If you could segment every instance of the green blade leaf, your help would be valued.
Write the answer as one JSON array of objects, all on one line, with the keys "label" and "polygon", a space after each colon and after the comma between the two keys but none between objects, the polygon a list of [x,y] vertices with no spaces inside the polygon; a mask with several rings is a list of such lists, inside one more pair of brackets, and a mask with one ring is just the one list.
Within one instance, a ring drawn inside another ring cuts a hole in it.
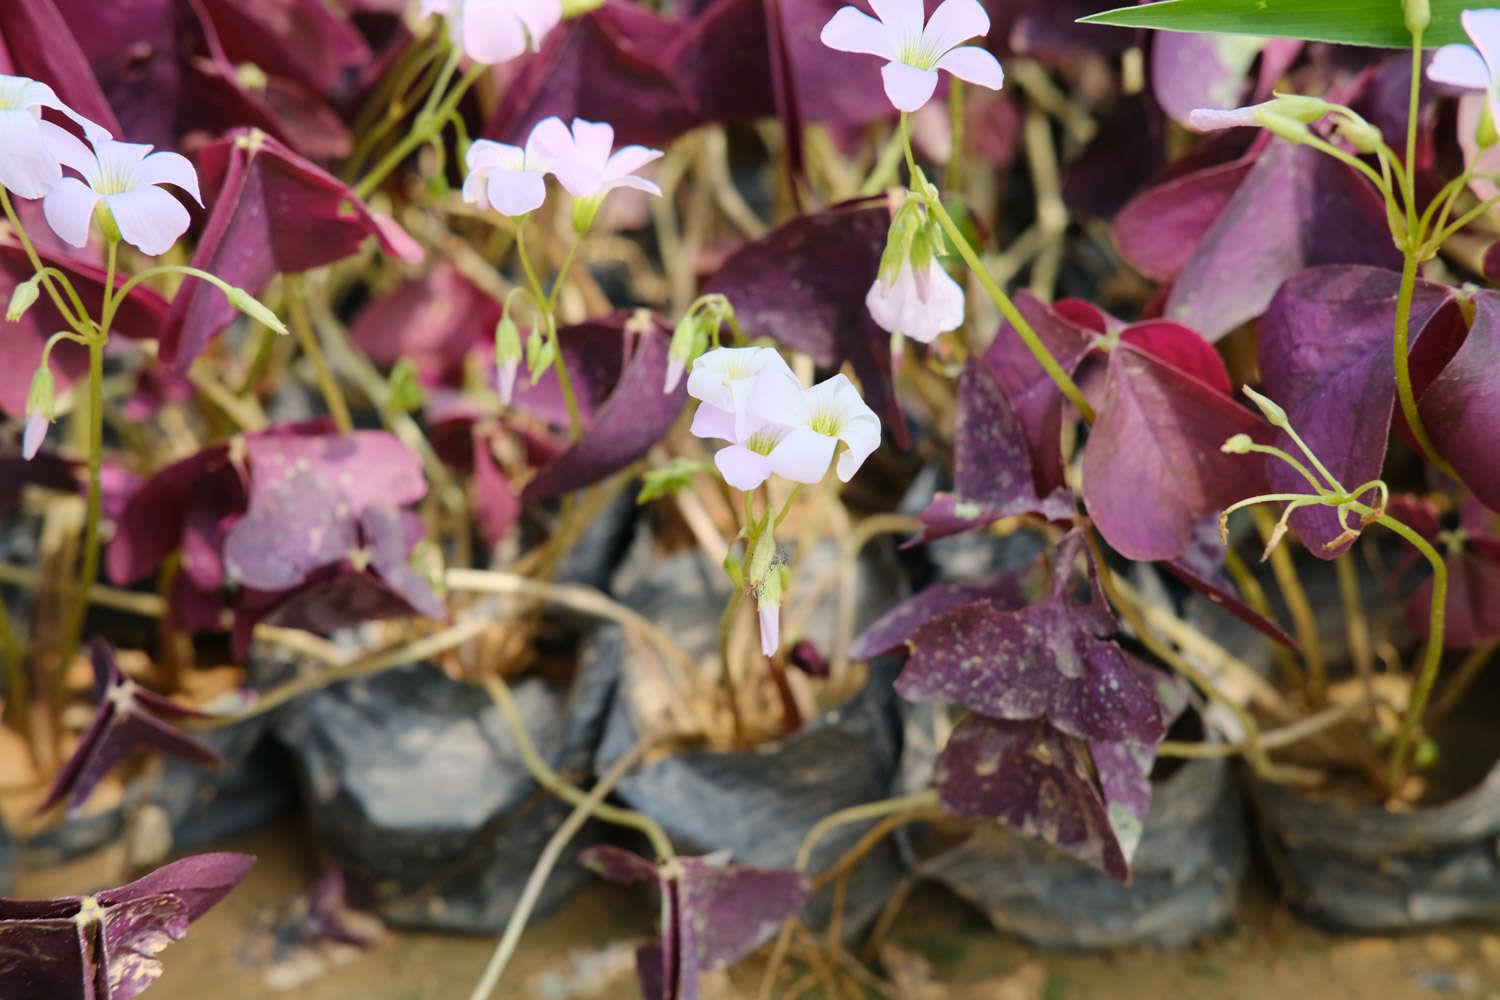
[{"label": "green blade leaf", "polygon": [[[1196,33],[1247,34],[1390,48],[1409,48],[1412,38],[1405,27],[1402,0],[1161,0],[1155,3],[1117,8],[1079,19],[1084,23]],[[1459,20],[1463,9],[1485,5],[1478,0],[1430,0],[1431,20],[1422,40],[1426,47],[1469,42]]]}]

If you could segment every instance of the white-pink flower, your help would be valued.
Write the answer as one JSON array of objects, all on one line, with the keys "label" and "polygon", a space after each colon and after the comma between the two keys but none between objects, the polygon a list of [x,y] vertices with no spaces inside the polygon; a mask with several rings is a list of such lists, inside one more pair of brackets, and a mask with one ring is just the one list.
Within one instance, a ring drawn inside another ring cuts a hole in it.
[{"label": "white-pink flower", "polygon": [[506,216],[517,217],[535,210],[545,202],[547,161],[537,150],[533,135],[525,148],[482,139],[472,142],[466,154],[467,175],[462,191],[463,198],[468,203],[490,208]]},{"label": "white-pink flower", "polygon": [[127,143],[95,138],[92,152],[80,144],[62,163],[78,171],[84,178],[65,177],[47,193],[43,205],[45,217],[58,236],[73,247],[85,246],[96,207],[102,203],[113,219],[122,239],[149,256],[159,255],[168,251],[188,228],[191,216],[178,199],[159,186],[167,183],[184,190],[202,205],[196,170],[186,158],[174,152],[153,152],[150,145]]},{"label": "white-pink flower", "polygon": [[870,0],[875,19],[852,6],[841,7],[820,32],[822,43],[839,51],[872,54],[888,61],[881,72],[887,96],[898,110],[911,113],[924,106],[936,91],[940,69],[973,84],[996,90],[1003,86],[1004,72],[998,60],[983,47],[961,45],[967,40],[988,35],[990,20],[979,0],[945,0],[924,23],[924,0]]},{"label": "white-pink flower", "polygon": [[423,15],[437,14],[447,17],[452,40],[462,53],[479,63],[490,64],[504,63],[529,51],[538,51],[542,39],[562,20],[561,0],[422,0],[421,11]]},{"label": "white-pink flower", "polygon": [[889,282],[878,276],[866,296],[866,305],[875,322],[888,332],[903,335],[923,343],[931,343],[939,334],[956,329],[964,322],[965,299],[963,290],[934,257],[920,271],[915,270],[909,257],[903,261],[897,274]]},{"label": "white-pink flower", "polygon": [[1480,91],[1487,95],[1492,118],[1500,124],[1500,9],[1464,10],[1461,15],[1461,22],[1474,45],[1450,44],[1439,49],[1428,66],[1427,74],[1430,80],[1466,90]]},{"label": "white-pink flower", "polygon": [[50,425],[50,420],[45,414],[38,412],[28,412],[25,417],[23,436],[22,456],[27,461],[32,460],[39,451]]},{"label": "white-pink flower", "polygon": [[773,473],[794,482],[813,484],[822,480],[842,443],[836,470],[840,480],[847,483],[879,445],[881,435],[879,419],[865,403],[850,380],[844,374],[838,374],[806,390],[793,381],[762,375],[753,386],[746,403],[751,419],[774,423],[788,429],[769,454]]},{"label": "white-pink flower", "polygon": [[[688,395],[703,402],[695,416],[693,433],[698,436],[734,440],[749,433],[748,397],[756,378],[767,369],[796,384],[796,377],[780,353],[771,348],[730,348],[724,347],[705,352],[694,361],[687,385]],[[718,429],[728,425],[735,436],[717,433],[699,433],[700,420],[705,429]]]},{"label": "white-pink flower", "polygon": [[635,176],[635,172],[663,155],[661,151],[638,145],[630,145],[614,151],[614,130],[611,125],[574,118],[571,128],[554,116],[537,123],[528,139],[528,150],[534,146],[548,161],[549,169],[570,194],[580,199],[601,197],[616,187],[630,187],[658,197],[662,192],[658,185],[644,178]]},{"label": "white-pink flower", "polygon": [[108,134],[102,128],[68,108],[49,86],[29,78],[0,74],[0,185],[13,194],[26,199],[40,198],[62,179],[61,164],[77,158],[82,142],[69,132],[42,117],[42,109],[53,109],[78,122],[88,134],[108,139]]},{"label": "white-pink flower", "polygon": [[757,599],[757,608],[760,638],[763,655],[770,657],[774,656],[779,647],[780,604]]}]

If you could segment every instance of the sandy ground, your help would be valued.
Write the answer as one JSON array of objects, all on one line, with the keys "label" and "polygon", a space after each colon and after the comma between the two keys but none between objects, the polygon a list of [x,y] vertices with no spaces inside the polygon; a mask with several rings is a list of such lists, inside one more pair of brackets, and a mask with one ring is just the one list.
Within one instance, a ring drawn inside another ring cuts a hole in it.
[{"label": "sandy ground", "polygon": [[[1180,953],[1144,949],[1101,954],[1044,954],[996,933],[965,905],[936,889],[915,892],[892,936],[897,949],[886,956],[901,975],[901,1000],[1137,1000],[1175,998],[1362,1000],[1455,997],[1500,998],[1500,928],[1461,928],[1391,937],[1339,937],[1310,928],[1272,900],[1267,890],[1253,885],[1233,931]],[[275,970],[288,979],[311,977],[291,987],[271,983],[268,968],[248,955],[247,941],[255,926],[318,873],[314,854],[298,828],[287,824],[225,847],[252,851],[261,858],[247,881],[165,954],[167,973],[149,993],[151,1000],[346,1000],[464,1000],[495,945],[493,939],[394,933],[367,952],[349,952]],[[630,1000],[638,995],[632,974],[633,948],[648,931],[656,908],[648,893],[601,885],[576,897],[565,909],[530,927],[497,996],[517,1000]],[[754,996],[763,960],[753,956],[725,981],[709,984],[706,998]],[[827,991],[814,985],[801,996],[827,999]]]}]

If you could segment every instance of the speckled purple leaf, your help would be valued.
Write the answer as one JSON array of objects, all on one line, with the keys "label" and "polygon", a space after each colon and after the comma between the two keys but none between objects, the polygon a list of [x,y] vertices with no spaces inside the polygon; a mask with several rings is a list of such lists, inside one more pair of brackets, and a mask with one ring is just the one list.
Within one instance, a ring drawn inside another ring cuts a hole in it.
[{"label": "speckled purple leaf", "polygon": [[935,763],[933,780],[943,807],[958,814],[999,820],[1021,835],[1038,837],[1123,882],[1130,880],[1129,864],[1108,815],[1108,808],[1092,773],[1086,743],[1053,729],[1044,719],[1013,723],[976,714],[967,716],[957,725]]},{"label": "speckled purple leaf", "polygon": [[[637,336],[634,353],[609,398],[601,406],[577,442],[538,473],[521,494],[524,500],[538,500],[570,492],[603,480],[646,454],[666,434],[681,413],[686,396],[686,382],[667,395],[661,391],[668,363],[667,352],[672,331],[653,315],[648,328]],[[633,318],[619,317],[601,322],[612,325],[639,322]],[[560,340],[568,337],[569,330],[558,331]]]},{"label": "speckled purple leaf", "polygon": [[1266,43],[1265,39],[1252,36],[1159,32],[1152,38],[1151,61],[1151,79],[1154,95],[1164,111],[1179,124],[1187,125],[1189,114],[1196,108],[1234,108],[1244,103],[1241,99],[1248,89],[1247,73]]},{"label": "speckled purple leaf", "polygon": [[1000,611],[1012,611],[1022,609],[1027,602],[1020,573],[1001,573],[985,579],[970,581],[944,581],[933,584],[889,610],[855,639],[848,654],[857,659],[867,659],[902,648],[917,629],[943,614],[974,603],[987,600]]},{"label": "speckled purple leaf", "polygon": [[1418,410],[1437,447],[1477,498],[1492,510],[1500,510],[1500,464],[1496,450],[1496,432],[1500,425],[1500,293],[1482,292],[1474,297],[1475,314],[1466,341],[1421,397]]},{"label": "speckled purple leaf", "polygon": [[103,926],[101,963],[108,986],[103,994],[112,1000],[130,1000],[149,988],[164,972],[164,966],[156,956],[172,941],[179,940],[185,935],[189,921],[185,904],[172,895],[153,895],[119,902],[107,910]]},{"label": "speckled purple leaf", "polygon": [[1161,709],[1153,689],[1134,671],[1117,645],[1097,638],[1077,621],[1078,614],[1070,601],[1056,598],[1015,612],[1002,612],[984,600],[944,614],[917,629],[910,638],[912,652],[896,683],[896,692],[911,701],[943,700],[993,718],[1017,721],[1045,718],[1061,731],[1087,739],[1156,742],[1164,731]]},{"label": "speckled purple leaf", "polygon": [[286,475],[278,473],[265,482],[258,477],[254,482],[249,512],[230,529],[224,541],[224,564],[229,579],[238,585],[264,591],[283,591],[301,584],[313,570],[347,558],[358,547],[357,518],[350,504],[334,481],[317,469],[309,468]]},{"label": "speckled purple leaf", "polygon": [[1172,559],[1182,554],[1192,542],[1195,522],[1263,489],[1265,478],[1262,465],[1220,452],[1221,445],[1237,432],[1265,440],[1270,428],[1227,395],[1130,345],[1122,344],[1111,353],[1098,420],[1092,427],[1083,457],[1083,495],[1089,514],[1108,543],[1127,558],[1142,560]]},{"label": "speckled purple leaf", "polygon": [[[1399,275],[1382,269],[1363,267],[1312,268],[1286,281],[1269,306],[1260,328],[1259,360],[1264,392],[1282,406],[1306,443],[1340,481],[1349,489],[1382,475],[1396,395],[1392,342]],[[1459,321],[1459,310],[1448,288],[1419,280],[1411,308],[1411,343],[1415,348],[1434,326],[1436,337]],[[1317,507],[1295,512],[1291,524],[1308,550],[1319,558],[1332,559],[1349,547],[1327,548],[1343,531],[1332,509]],[[1279,492],[1308,492],[1312,487],[1284,462],[1264,458],[1271,487]],[[1301,457],[1287,434],[1278,431],[1275,444]]]},{"label": "speckled purple leaf", "polygon": [[402,512],[393,507],[372,507],[363,512],[359,522],[361,544],[370,557],[370,570],[391,590],[419,614],[438,619],[447,617],[447,609],[426,578],[411,565],[409,556],[413,547]]},{"label": "speckled purple leaf", "polygon": [[96,709],[94,719],[68,760],[60,770],[38,812],[43,812],[66,799],[71,810],[82,805],[99,781],[116,765],[139,749],[150,749],[209,767],[223,766],[223,759],[211,747],[171,726],[161,718],[203,718],[203,714],[145,689],[120,671],[112,648],[103,639],[95,639],[87,647],[95,677]]},{"label": "speckled purple leaf", "polygon": [[822,368],[835,369],[847,361],[852,364],[865,398],[901,446],[905,445],[905,423],[892,389],[889,335],[874,324],[864,300],[877,273],[891,218],[884,199],[860,199],[795,218],[736,251],[709,282],[706,291],[723,293],[729,299],[744,330],[751,336],[768,335],[780,343],[806,353]]},{"label": "speckled purple leaf", "polygon": [[[1031,451],[1033,471],[1038,495],[1045,495],[1064,485],[1060,437],[1064,408],[1063,397],[1011,325],[1004,322],[982,358],[985,365],[990,370],[1024,431]],[[1094,333],[1051,309],[1025,289],[1014,298],[1017,308],[1064,370],[1073,373],[1095,345]]]},{"label": "speckled purple leaf", "polygon": [[1149,813],[1152,792],[1150,773],[1155,760],[1155,745],[1120,742],[1088,741],[1089,751],[1095,766],[1108,820],[1120,850],[1127,864],[1131,861],[1142,836]]},{"label": "speckled purple leaf", "polygon": [[1396,268],[1401,260],[1390,239],[1382,201],[1367,181],[1352,169],[1312,149],[1275,140],[1266,149],[1196,248],[1174,283],[1165,308],[1165,318],[1181,322],[1213,341],[1262,313],[1284,280],[1310,267],[1331,264],[1356,264]]},{"label": "speckled purple leaf", "polygon": [[427,486],[420,458],[394,435],[383,431],[355,431],[349,434],[307,435],[259,435],[246,439],[246,451],[251,473],[251,506],[277,486],[278,481],[288,479],[307,469],[316,470],[334,484],[355,515],[372,506],[400,506],[416,502],[426,494]]},{"label": "speckled purple leaf", "polygon": [[188,921],[195,921],[220,901],[243,880],[256,860],[253,856],[239,853],[219,852],[191,856],[168,864],[126,885],[100,893],[98,899],[107,907],[126,901],[169,894],[183,902]]},{"label": "speckled purple leaf", "polygon": [[[259,294],[275,275],[299,273],[344,259],[358,251],[367,238],[374,237],[384,252],[408,261],[422,258],[420,247],[390,220],[376,215],[341,182],[271,137],[242,130],[203,148],[198,155],[198,168],[210,214],[191,263],[252,294]],[[161,361],[183,371],[215,336],[240,315],[217,288],[189,277],[174,299],[161,338]]]},{"label": "speckled purple leaf", "polygon": [[1073,519],[1077,506],[1070,491],[1060,487],[1039,498],[1026,434],[994,378],[979,364],[970,364],[960,376],[954,438],[954,493],[939,493],[923,513],[924,532],[909,545],[981,528],[1004,517],[1031,513],[1055,522]]}]

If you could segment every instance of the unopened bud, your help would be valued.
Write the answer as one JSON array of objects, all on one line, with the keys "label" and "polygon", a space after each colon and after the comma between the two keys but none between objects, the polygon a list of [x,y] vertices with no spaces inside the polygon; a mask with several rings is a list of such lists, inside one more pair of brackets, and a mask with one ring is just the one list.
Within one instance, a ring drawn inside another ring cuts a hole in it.
[{"label": "unopened bud", "polygon": [[771,570],[777,547],[771,531],[767,529],[755,541],[746,575],[746,582],[750,587],[760,588],[765,582]]},{"label": "unopened bud", "polygon": [[42,275],[37,275],[27,281],[17,285],[13,292],[6,314],[6,320],[13,323],[18,322],[38,299],[40,292],[39,286]]},{"label": "unopened bud", "polygon": [[1404,16],[1404,22],[1409,32],[1414,34],[1425,31],[1431,22],[1430,0],[1403,0]]},{"label": "unopened bud", "polygon": [[392,412],[403,413],[411,413],[419,409],[423,404],[424,392],[416,367],[409,358],[401,357],[393,367],[388,379],[389,397],[389,408]]},{"label": "unopened bud", "polygon": [[55,379],[49,367],[44,363],[35,372],[29,390],[26,407],[26,420],[23,438],[23,457],[28,461],[35,456],[45,436],[46,431],[54,415]]},{"label": "unopened bud", "polygon": [[246,290],[232,286],[226,293],[226,297],[232,306],[252,319],[281,335],[287,335],[289,331],[283,322],[268,308]]},{"label": "unopened bud", "polygon": [[1256,122],[1273,134],[1291,143],[1301,145],[1309,139],[1309,131],[1307,125],[1303,122],[1278,113],[1267,108],[1259,108],[1254,115]]},{"label": "unopened bud", "polygon": [[1353,119],[1343,118],[1338,121],[1338,134],[1345,138],[1359,154],[1375,154],[1383,144],[1383,137],[1378,129],[1362,118]]},{"label": "unopened bud", "polygon": [[1310,123],[1316,121],[1333,109],[1333,105],[1319,97],[1297,94],[1282,94],[1278,93],[1272,100],[1259,107],[1257,111],[1281,115],[1303,123]]},{"label": "unopened bud", "polygon": [[1272,400],[1247,385],[1243,390],[1246,395],[1260,410],[1267,420],[1274,426],[1285,428],[1290,424],[1285,410]]},{"label": "unopened bud", "polygon": [[603,200],[599,194],[592,197],[576,198],[573,203],[572,220],[575,233],[580,236],[586,233],[591,229]]},{"label": "unopened bud", "polygon": [[1500,138],[1493,114],[1491,102],[1487,100],[1483,102],[1481,116],[1475,131],[1475,141],[1480,149],[1487,149],[1495,145]]},{"label": "unopened bud", "polygon": [[1234,454],[1238,455],[1247,454],[1252,450],[1253,441],[1248,434],[1240,433],[1232,436],[1221,445],[1221,452],[1228,454]]}]

